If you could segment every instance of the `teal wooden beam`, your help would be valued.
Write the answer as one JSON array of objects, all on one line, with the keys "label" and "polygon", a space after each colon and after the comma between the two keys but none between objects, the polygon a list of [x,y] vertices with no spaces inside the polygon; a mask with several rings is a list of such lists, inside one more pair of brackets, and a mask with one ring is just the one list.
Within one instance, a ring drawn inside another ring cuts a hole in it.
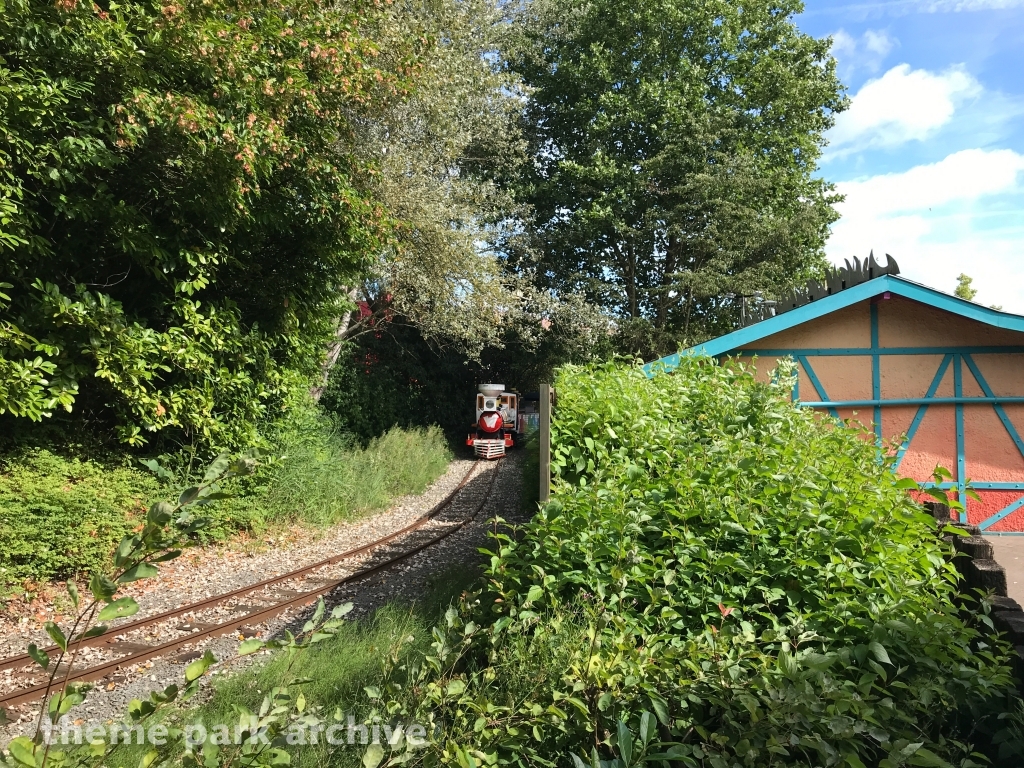
[{"label": "teal wooden beam", "polygon": [[[828,396],[823,386],[809,362],[804,357],[798,356],[797,359],[799,363],[803,367],[818,395],[824,401],[828,401]],[[823,403],[822,407],[828,408],[832,416],[838,419],[840,418],[838,413],[834,406]]]}]

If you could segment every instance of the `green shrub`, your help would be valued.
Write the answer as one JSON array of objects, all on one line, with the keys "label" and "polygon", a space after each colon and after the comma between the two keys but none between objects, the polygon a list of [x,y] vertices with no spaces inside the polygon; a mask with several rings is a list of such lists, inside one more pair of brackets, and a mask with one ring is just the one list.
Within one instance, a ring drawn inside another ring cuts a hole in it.
[{"label": "green shrub", "polygon": [[[603,760],[616,756],[616,724],[621,719],[636,729],[642,711],[654,711],[679,766],[827,766],[978,765],[975,746],[991,750],[999,714],[1016,706],[1006,647],[964,620],[954,603],[956,589],[950,549],[889,467],[879,464],[873,445],[853,432],[791,405],[785,371],[774,384],[758,384],[749,369],[691,360],[674,373],[648,380],[635,367],[563,368],[558,379],[559,400],[553,429],[556,493],[521,536],[500,536],[485,592],[469,595],[435,632],[436,643],[420,669],[394,669],[388,712],[442,724],[444,737],[433,749],[441,762],[565,766],[571,753],[589,760],[595,747]],[[1018,749],[1003,732],[1003,758]]]},{"label": "green shrub", "polygon": [[105,561],[120,538],[136,524],[136,515],[144,513],[147,501],[158,493],[158,483],[145,472],[130,467],[126,459],[101,461],[90,459],[63,457],[46,449],[22,450],[0,462],[0,591],[6,591],[13,585],[27,580],[36,581],[90,572]]}]

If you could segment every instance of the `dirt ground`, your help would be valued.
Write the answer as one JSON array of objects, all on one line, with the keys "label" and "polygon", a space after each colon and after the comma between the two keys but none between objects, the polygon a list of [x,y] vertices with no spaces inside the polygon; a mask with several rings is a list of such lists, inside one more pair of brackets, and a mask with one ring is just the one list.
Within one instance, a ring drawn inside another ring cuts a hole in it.
[{"label": "dirt ground", "polygon": [[1015,599],[1019,604],[1024,605],[1024,536],[987,536],[993,547],[996,561],[1003,566],[1006,571],[1008,597]]}]

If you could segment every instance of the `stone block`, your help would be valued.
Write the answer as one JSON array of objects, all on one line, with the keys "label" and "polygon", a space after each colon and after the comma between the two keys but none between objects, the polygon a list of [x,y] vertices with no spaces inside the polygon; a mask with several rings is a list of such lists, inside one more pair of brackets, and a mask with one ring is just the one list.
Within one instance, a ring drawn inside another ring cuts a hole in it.
[{"label": "stone block", "polygon": [[1005,570],[993,559],[976,559],[966,561],[960,566],[964,575],[968,588],[989,592],[1002,596],[1006,596],[1006,577]]},{"label": "stone block", "polygon": [[991,603],[993,611],[1020,611],[1024,610],[1018,602],[1012,598],[996,595],[990,598],[989,601]]},{"label": "stone block", "polygon": [[1019,644],[1024,643],[1024,612],[1016,611],[995,611],[990,615],[993,623],[998,631],[1006,633],[1014,644]]},{"label": "stone block", "polygon": [[988,540],[981,536],[976,536],[960,537],[953,537],[953,544],[956,550],[961,553],[972,559],[977,559],[986,560],[993,559],[994,551],[992,545]]}]

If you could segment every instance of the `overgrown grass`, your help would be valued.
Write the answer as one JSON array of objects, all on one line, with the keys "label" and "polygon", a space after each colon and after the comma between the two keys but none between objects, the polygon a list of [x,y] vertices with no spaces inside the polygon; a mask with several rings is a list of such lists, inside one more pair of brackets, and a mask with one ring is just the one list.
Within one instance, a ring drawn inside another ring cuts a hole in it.
[{"label": "overgrown grass", "polygon": [[328,422],[319,421],[314,425],[285,433],[279,442],[280,462],[239,488],[236,497],[210,508],[215,520],[213,531],[218,538],[241,529],[258,531],[272,525],[299,522],[315,526],[324,526],[351,519],[385,507],[397,496],[420,493],[445,470],[451,457],[443,433],[437,428],[392,429],[363,448],[349,438],[334,431]]},{"label": "overgrown grass", "polygon": [[[39,582],[88,574],[106,561],[119,538],[138,524],[151,502],[170,495],[175,489],[163,487],[129,455],[90,457],[74,447],[62,449],[19,449],[0,460],[0,595],[35,589]],[[351,519],[386,507],[398,495],[421,492],[446,469],[451,454],[439,428],[392,430],[363,448],[336,432],[326,419],[307,415],[279,434],[275,452],[280,460],[230,489],[236,496],[205,509],[214,522],[204,533],[206,541],[224,540],[241,531],[260,532],[272,526],[297,523],[316,527]],[[189,483],[184,474],[180,484]]]},{"label": "overgrown grass", "polygon": [[[433,637],[431,631],[460,593],[479,575],[477,571],[456,567],[440,574],[429,583],[427,597],[414,603],[386,605],[365,618],[348,622],[331,638],[290,659],[285,653],[276,653],[267,661],[214,679],[212,696],[203,704],[193,707],[187,705],[162,713],[159,721],[178,726],[201,724],[209,731],[219,723],[233,729],[238,720],[236,705],[257,712],[263,699],[274,687],[293,684],[297,678],[305,681],[295,687],[305,696],[311,711],[320,711],[330,720],[335,711],[354,716],[356,723],[362,723],[373,703],[368,701],[366,691],[385,684],[387,672],[397,664],[418,664],[429,652]],[[341,768],[361,766],[365,746],[333,746],[322,744],[290,747],[291,765],[297,768],[331,765]],[[131,744],[117,750],[106,763],[115,768],[135,768],[149,747]]]}]

